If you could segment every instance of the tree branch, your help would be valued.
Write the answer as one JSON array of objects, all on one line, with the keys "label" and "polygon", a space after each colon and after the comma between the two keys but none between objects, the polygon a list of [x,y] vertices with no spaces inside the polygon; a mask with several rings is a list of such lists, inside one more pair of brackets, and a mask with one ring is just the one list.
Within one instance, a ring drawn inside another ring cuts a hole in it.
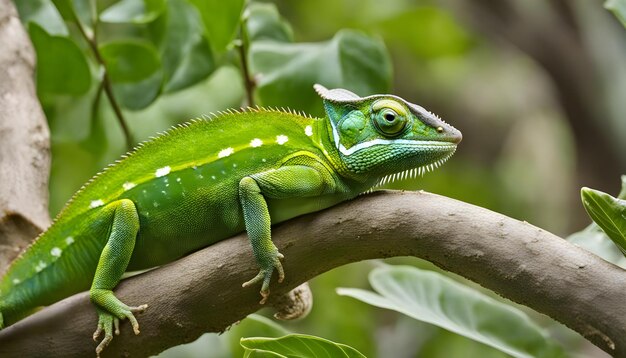
[{"label": "tree branch", "polygon": [[[432,194],[407,192],[377,192],[320,212],[297,218],[274,228],[273,239],[285,257],[284,266],[288,277],[283,284],[272,283],[272,297],[277,297],[313,277],[338,266],[366,259],[411,255],[426,259],[445,269],[466,277],[506,297],[550,316],[577,331],[602,349],[615,356],[626,356],[626,307],[623,303],[623,294],[626,290],[626,271],[619,268],[539,228],[475,206]],[[129,305],[149,304],[147,311],[139,316],[141,334],[134,337],[128,323],[123,323],[122,332],[105,351],[105,356],[150,356],[171,346],[193,341],[204,332],[220,332],[247,315],[260,309],[258,287],[243,289],[241,283],[255,275],[257,270],[247,238],[242,234],[218,243],[165,266],[125,280],[116,290],[119,297]],[[91,335],[96,326],[96,314],[85,292],[57,303],[0,332],[0,356],[92,356],[95,348]]]},{"label": "tree branch", "polygon": [[0,163],[0,272],[3,272],[8,263],[44,228],[49,225],[48,208],[48,176],[50,164],[49,133],[46,119],[37,98],[34,81],[35,53],[30,41],[20,22],[12,0],[0,0]]}]

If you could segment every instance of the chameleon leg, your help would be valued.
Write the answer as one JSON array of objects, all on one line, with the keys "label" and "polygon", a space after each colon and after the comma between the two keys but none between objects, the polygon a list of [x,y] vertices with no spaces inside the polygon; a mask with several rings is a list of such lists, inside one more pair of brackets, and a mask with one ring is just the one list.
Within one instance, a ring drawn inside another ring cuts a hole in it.
[{"label": "chameleon leg", "polygon": [[274,269],[278,270],[278,281],[282,282],[284,278],[284,271],[280,261],[283,257],[271,240],[271,220],[265,198],[273,198],[278,199],[283,198],[313,196],[318,195],[331,188],[334,183],[329,175],[323,175],[319,170],[303,165],[292,165],[244,177],[239,184],[239,194],[247,233],[251,242],[255,258],[260,267],[260,272],[252,279],[244,283],[243,288],[262,281],[261,294],[262,298],[261,303],[265,303],[269,295],[269,286]]},{"label": "chameleon leg", "polygon": [[136,237],[139,227],[139,219],[134,203],[126,198],[107,205],[105,209],[114,211],[112,224],[108,241],[101,254],[90,291],[90,299],[96,306],[99,319],[98,326],[93,336],[96,341],[103,331],[105,336],[96,349],[97,356],[109,344],[113,336],[113,332],[119,335],[119,320],[127,318],[131,323],[135,334],[139,334],[139,325],[133,313],[142,311],[147,308],[147,305],[132,307],[123,303],[113,294],[112,289],[117,285],[129,262],[134,248]]}]

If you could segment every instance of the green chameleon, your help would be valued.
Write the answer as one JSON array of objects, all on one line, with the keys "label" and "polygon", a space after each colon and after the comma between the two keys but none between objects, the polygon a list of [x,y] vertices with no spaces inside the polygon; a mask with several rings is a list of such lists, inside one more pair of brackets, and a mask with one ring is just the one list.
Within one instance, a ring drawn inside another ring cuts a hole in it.
[{"label": "green chameleon", "polygon": [[392,181],[420,175],[437,167],[451,157],[462,137],[460,132],[423,108],[392,95],[377,95],[362,97],[343,89],[329,90],[320,85],[314,86],[324,103],[327,118],[314,118],[290,111],[255,108],[244,111],[233,111],[186,123],[142,144],[135,150],[93,178],[78,191],[47,230],[11,264],[0,283],[0,328],[10,325],[41,307],[88,288],[99,318],[94,341],[104,332],[105,336],[95,350],[98,355],[118,332],[119,320],[129,319],[135,333],[140,333],[134,313],[147,309],[147,305],[127,306],[112,293],[124,272],[158,266],[246,230],[261,271],[243,287],[261,283],[262,304],[268,298],[271,276],[276,269],[279,283],[283,280],[282,255],[271,240],[270,225],[329,207]]}]

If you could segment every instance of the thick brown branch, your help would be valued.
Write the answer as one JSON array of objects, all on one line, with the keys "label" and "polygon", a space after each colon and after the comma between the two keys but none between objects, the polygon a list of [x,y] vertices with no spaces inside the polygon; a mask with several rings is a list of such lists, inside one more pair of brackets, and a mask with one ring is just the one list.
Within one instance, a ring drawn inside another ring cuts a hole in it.
[{"label": "thick brown branch", "polygon": [[[285,256],[286,282],[272,285],[272,296],[276,297],[313,277],[338,266],[365,259],[410,255],[430,260],[442,268],[462,275],[513,300],[553,317],[577,331],[606,351],[617,356],[626,356],[626,308],[622,298],[626,288],[625,271],[539,228],[475,206],[432,194],[407,192],[380,192],[348,202],[325,211],[304,216],[278,226],[273,231],[274,242]],[[150,308],[139,317],[141,334],[134,337],[128,324],[124,322],[122,333],[105,352],[107,356],[149,356],[172,346],[192,341],[205,332],[218,332],[260,308],[258,287],[242,289],[240,284],[258,272],[246,236],[239,235],[160,268],[129,279],[120,284],[116,292],[123,301],[132,305],[147,303]],[[69,298],[43,310],[0,332],[0,356],[92,356],[95,346],[90,337],[96,325],[96,314],[84,293]]]},{"label": "thick brown branch", "polygon": [[0,273],[23,247],[27,245],[38,232],[49,225],[47,205],[48,199],[48,176],[50,163],[49,150],[49,134],[45,116],[37,99],[34,80],[35,52],[10,0],[0,0],[0,230]]}]

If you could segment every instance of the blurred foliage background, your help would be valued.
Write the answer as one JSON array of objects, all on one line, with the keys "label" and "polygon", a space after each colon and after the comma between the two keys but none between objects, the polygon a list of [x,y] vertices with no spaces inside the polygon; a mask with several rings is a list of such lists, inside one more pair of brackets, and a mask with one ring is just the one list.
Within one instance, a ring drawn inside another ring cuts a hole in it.
[{"label": "blurred foliage background", "polygon": [[[34,0],[16,2],[38,54],[37,90],[52,132],[52,168],[50,184],[50,212],[54,216],[77,189],[100,169],[115,160],[132,145],[185,120],[253,102],[257,105],[287,107],[322,116],[322,106],[311,87],[314,82],[349,89],[361,95],[390,92],[428,108],[462,131],[465,137],[454,158],[439,170],[417,180],[393,184],[394,188],[423,189],[485,207],[533,224],[565,237],[591,223],[580,204],[579,188],[584,185],[617,195],[620,175],[626,172],[626,34],[618,19],[599,3],[582,0],[523,1],[519,0],[486,1],[370,0],[262,1],[166,0]],[[439,328],[335,294],[337,286],[368,287],[367,276],[373,263],[365,262],[337,269],[312,280],[315,302],[311,316],[299,322],[283,324],[289,331],[309,333],[351,345],[370,357],[507,356],[501,352]],[[273,335],[282,329],[258,317],[245,321],[222,336],[204,335],[198,342],[162,353],[167,357],[217,357],[240,356],[239,337]],[[533,318],[573,353],[603,356],[577,335],[546,317],[529,311]],[[408,257],[388,261],[438,271],[431,264]],[[249,71],[247,81],[242,73],[242,53]]]}]

